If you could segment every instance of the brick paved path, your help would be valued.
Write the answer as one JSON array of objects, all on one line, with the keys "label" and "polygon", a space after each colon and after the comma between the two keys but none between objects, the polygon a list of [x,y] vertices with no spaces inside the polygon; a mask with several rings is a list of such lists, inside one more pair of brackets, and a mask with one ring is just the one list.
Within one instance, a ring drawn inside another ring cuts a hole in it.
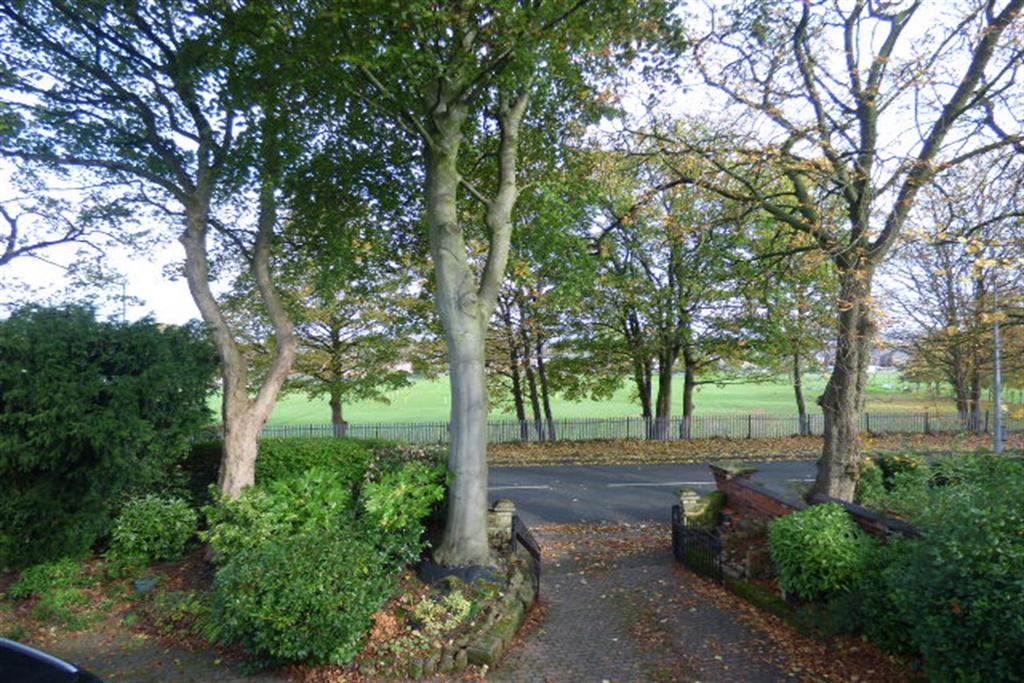
[{"label": "brick paved path", "polygon": [[909,678],[892,671],[895,664],[877,652],[864,652],[857,643],[825,644],[800,635],[776,619],[753,608],[720,587],[676,565],[671,554],[668,525],[583,525],[539,526],[534,531],[544,551],[544,574],[541,591],[544,613],[492,673],[488,680],[516,683],[525,682],[550,683],[660,681],[700,682],[849,681],[853,680],[900,681]]},{"label": "brick paved path", "polygon": [[490,678],[496,681],[554,683],[584,681],[739,681],[766,682],[791,679],[786,672],[753,658],[750,653],[765,646],[757,634],[693,589],[693,584],[702,580],[677,570],[666,542],[668,531],[664,524],[629,528],[604,525],[563,530],[556,527],[541,527],[535,530],[544,551],[543,599],[548,614],[514,649]]}]

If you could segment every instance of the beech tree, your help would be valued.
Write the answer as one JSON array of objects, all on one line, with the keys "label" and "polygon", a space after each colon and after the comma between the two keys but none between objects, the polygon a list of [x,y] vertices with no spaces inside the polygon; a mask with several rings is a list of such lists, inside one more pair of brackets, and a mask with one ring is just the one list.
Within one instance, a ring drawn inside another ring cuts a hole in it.
[{"label": "beech tree", "polygon": [[[0,4],[0,42],[4,43],[5,103],[19,121],[0,144],[0,156],[31,162],[62,172],[77,172],[127,190],[122,200],[138,212],[184,226],[179,238],[185,250],[185,275],[194,300],[212,335],[220,357],[223,382],[224,455],[218,481],[223,494],[233,497],[253,481],[260,432],[289,373],[296,349],[295,332],[272,281],[270,259],[279,213],[279,185],[297,128],[285,129],[293,120],[285,114],[282,82],[261,69],[258,46],[239,40],[262,34],[261,15],[218,5],[178,0],[171,2],[84,2],[3,0]],[[276,336],[275,359],[254,397],[250,395],[250,367],[212,289],[211,231],[237,252],[256,283]]]},{"label": "beech tree", "polygon": [[[1019,66],[1024,55],[1020,37],[1024,0],[976,1],[940,8],[917,1],[885,3],[853,0],[833,3],[760,2],[709,9],[710,32],[694,41],[695,66],[712,96],[723,100],[731,119],[728,133],[701,141],[664,138],[659,141],[667,153],[701,154],[715,170],[699,176],[680,168],[680,176],[734,200],[754,204],[792,230],[808,234],[833,262],[839,278],[838,321],[835,361],[826,389],[819,400],[825,419],[824,446],[812,492],[851,500],[862,463],[857,440],[867,369],[875,326],[872,298],[873,277],[901,234],[920,191],[944,172],[963,163],[1021,143]],[[843,203],[845,228],[823,220],[822,206],[833,200]],[[766,170],[782,167],[781,177]]]},{"label": "beech tree", "polygon": [[[524,2],[517,0],[447,4],[428,2],[395,3],[375,1],[324,3],[319,32],[334,43],[327,62],[341,71],[338,88],[349,102],[360,102],[414,139],[418,147],[414,172],[422,178],[424,215],[432,259],[436,302],[446,337],[452,392],[450,469],[454,473],[443,540],[433,555],[441,565],[471,565],[491,562],[486,535],[487,481],[487,395],[485,365],[485,339],[508,261],[514,209],[520,186],[519,150],[521,139],[544,127],[556,142],[564,136],[568,122],[593,122],[598,100],[591,84],[634,55],[644,32],[654,33],[666,9],[661,2],[567,1]],[[464,194],[483,207],[483,225],[467,225],[460,215],[460,197]],[[482,240],[480,269],[467,251],[475,237]]]}]

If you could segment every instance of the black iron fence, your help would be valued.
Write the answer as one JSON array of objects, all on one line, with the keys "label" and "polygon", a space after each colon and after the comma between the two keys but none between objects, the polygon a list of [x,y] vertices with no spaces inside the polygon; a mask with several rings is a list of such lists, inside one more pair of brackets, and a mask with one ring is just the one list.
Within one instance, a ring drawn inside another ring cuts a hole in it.
[{"label": "black iron fence", "polygon": [[[809,415],[803,423],[797,415],[707,415],[688,418],[646,419],[642,417],[570,419],[543,421],[492,420],[487,424],[490,443],[633,439],[666,441],[714,438],[767,438],[797,435],[821,435],[823,431],[823,415]],[[412,443],[446,443],[449,439],[449,422],[426,422],[422,423],[352,423],[342,427],[329,424],[299,425],[269,425],[263,429],[263,437],[342,437],[391,440]],[[952,413],[880,413],[866,412],[861,415],[861,431],[878,434],[889,433],[918,434],[974,432],[989,433],[995,425],[988,412],[971,419]],[[1003,427],[1008,433],[1024,431],[1024,418],[1006,418]]]},{"label": "black iron fence", "polygon": [[531,566],[533,578],[535,595],[539,598],[541,571],[541,551],[540,547],[527,526],[523,523],[518,515],[513,515],[512,520],[512,547],[514,552],[516,548],[521,547],[525,550],[532,559]]},{"label": "black iron fence", "polygon": [[722,560],[722,551],[723,545],[717,529],[688,525],[679,505],[673,505],[672,510],[672,541],[673,553],[677,561],[694,571],[721,583],[723,579]]}]

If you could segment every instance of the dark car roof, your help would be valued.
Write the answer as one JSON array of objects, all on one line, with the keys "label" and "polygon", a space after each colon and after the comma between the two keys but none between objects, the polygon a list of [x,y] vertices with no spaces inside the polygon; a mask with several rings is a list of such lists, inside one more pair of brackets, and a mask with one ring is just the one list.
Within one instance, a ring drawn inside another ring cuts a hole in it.
[{"label": "dark car roof", "polygon": [[11,640],[0,638],[0,683],[103,683],[98,677],[72,664],[39,650]]}]

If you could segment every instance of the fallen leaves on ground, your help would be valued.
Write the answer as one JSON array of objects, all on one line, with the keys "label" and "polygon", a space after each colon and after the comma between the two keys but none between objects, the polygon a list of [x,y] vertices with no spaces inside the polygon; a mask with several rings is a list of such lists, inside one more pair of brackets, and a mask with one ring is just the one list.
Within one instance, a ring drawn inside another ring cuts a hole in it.
[{"label": "fallen leaves on ground", "polygon": [[[763,461],[816,459],[822,451],[822,437],[789,437],[745,439],[713,438],[682,441],[607,440],[543,443],[511,443],[493,444],[488,447],[489,464],[494,467],[624,464],[701,463],[718,460],[738,460]],[[861,449],[868,454],[879,452],[932,453],[971,452],[991,446],[991,435],[945,434],[864,434],[861,438]],[[1007,450],[1024,448],[1024,434],[1013,434],[1007,440]]]},{"label": "fallen leaves on ground", "polygon": [[757,649],[755,653],[764,661],[796,675],[806,682],[850,682],[854,681],[886,683],[919,679],[907,662],[885,652],[869,641],[853,636],[836,636],[826,639],[819,639],[801,633],[776,616],[762,610],[708,579],[696,575],[682,567],[677,567],[676,573],[692,583],[694,589],[721,608],[737,612],[742,622],[764,635],[771,642],[771,647]]},{"label": "fallen leaves on ground", "polygon": [[[846,636],[819,639],[802,633],[782,620],[728,591],[725,587],[676,565],[671,572],[678,582],[660,581],[655,585],[638,585],[616,588],[602,597],[619,606],[626,614],[630,635],[641,648],[650,651],[672,651],[675,664],[672,671],[654,677],[658,680],[702,680],[703,667],[712,664],[728,669],[729,656],[739,648],[744,655],[783,671],[794,680],[810,682],[838,682],[886,683],[919,679],[905,661],[888,654],[861,638]],[[598,571],[616,567],[622,559],[644,553],[659,555],[658,561],[672,562],[669,527],[665,524],[613,524],[577,524],[537,525],[533,530],[543,550],[545,563],[570,564],[570,576],[578,575],[580,582],[596,576]],[[749,629],[750,636],[735,642],[722,642],[711,632],[703,636],[704,650],[698,653],[680,650],[676,630],[681,616],[708,610],[728,613]]]}]

